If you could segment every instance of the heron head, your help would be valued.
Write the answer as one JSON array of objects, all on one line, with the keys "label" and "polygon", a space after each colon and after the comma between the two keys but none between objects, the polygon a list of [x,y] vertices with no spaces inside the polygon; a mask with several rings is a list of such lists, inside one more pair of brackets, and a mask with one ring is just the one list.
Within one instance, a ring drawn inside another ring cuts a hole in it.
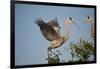
[{"label": "heron head", "polygon": [[87,16],[85,17],[88,19],[91,17]]},{"label": "heron head", "polygon": [[80,30],[80,29],[75,21],[73,21],[71,17],[68,17],[68,22],[72,23],[76,26],[77,26],[78,29]]},{"label": "heron head", "polygon": [[67,20],[69,23],[72,22],[72,18],[70,17],[68,17]]}]

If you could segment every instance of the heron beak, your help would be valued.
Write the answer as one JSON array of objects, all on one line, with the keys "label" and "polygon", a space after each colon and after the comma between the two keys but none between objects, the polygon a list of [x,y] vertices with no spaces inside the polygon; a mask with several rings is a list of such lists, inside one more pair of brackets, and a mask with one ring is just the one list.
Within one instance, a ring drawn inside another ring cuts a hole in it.
[{"label": "heron beak", "polygon": [[80,31],[80,29],[76,22],[72,21],[71,22],[77,27]]}]

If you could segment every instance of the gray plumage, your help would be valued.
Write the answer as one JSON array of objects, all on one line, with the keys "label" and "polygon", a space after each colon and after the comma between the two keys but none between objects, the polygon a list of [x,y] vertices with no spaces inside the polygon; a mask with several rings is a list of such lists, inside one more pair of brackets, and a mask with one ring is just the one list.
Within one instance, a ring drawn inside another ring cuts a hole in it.
[{"label": "gray plumage", "polygon": [[52,20],[46,23],[47,22],[44,22],[41,18],[37,18],[34,20],[36,24],[40,27],[41,32],[46,39],[50,41],[52,41],[56,39],[59,39],[60,37],[58,33],[54,30],[53,26],[57,26],[60,27],[58,23],[57,19]]}]

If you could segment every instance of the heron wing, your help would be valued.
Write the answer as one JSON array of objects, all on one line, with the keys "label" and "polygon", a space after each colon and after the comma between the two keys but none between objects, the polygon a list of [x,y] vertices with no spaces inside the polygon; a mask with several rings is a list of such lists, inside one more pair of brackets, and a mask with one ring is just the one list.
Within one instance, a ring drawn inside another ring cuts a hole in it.
[{"label": "heron wing", "polygon": [[60,38],[60,37],[52,27],[45,23],[42,19],[38,18],[35,20],[35,22],[40,28],[41,32],[46,39],[50,41]]},{"label": "heron wing", "polygon": [[47,25],[54,27],[55,26],[59,28],[60,28],[59,24],[57,20],[57,18],[55,18],[46,23],[49,24]]}]

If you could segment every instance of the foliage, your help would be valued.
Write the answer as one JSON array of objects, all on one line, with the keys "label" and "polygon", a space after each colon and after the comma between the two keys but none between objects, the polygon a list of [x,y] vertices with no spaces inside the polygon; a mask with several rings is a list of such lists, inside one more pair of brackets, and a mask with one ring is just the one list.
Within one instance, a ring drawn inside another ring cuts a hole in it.
[{"label": "foliage", "polygon": [[61,54],[55,54],[54,52],[48,51],[49,52],[48,57],[48,64],[56,64],[60,63],[60,60],[59,55]]},{"label": "foliage", "polygon": [[48,60],[48,64],[58,64],[60,60],[59,61],[59,57],[54,57],[56,56],[52,57],[49,57]]},{"label": "foliage", "polygon": [[[80,38],[80,40],[76,43],[71,42],[69,45],[70,48],[69,48],[71,52],[70,52],[72,57],[71,60],[67,61],[70,63],[71,62],[82,62],[89,61],[91,56],[95,57],[94,56],[95,52],[94,45],[92,42],[87,41]],[[48,59],[48,64],[57,64],[61,62],[62,61],[62,63],[66,61],[64,61],[63,62],[59,56],[61,55],[61,54],[59,50],[55,51],[59,53],[57,54],[53,53],[55,52],[51,52],[49,51],[48,57],[47,61]],[[65,58],[64,60],[66,60]]]},{"label": "foliage", "polygon": [[70,45],[71,52],[72,60],[69,60],[69,62],[76,62],[74,61],[80,62],[85,61],[89,61],[90,56],[92,55],[93,57],[94,53],[94,47],[92,42],[90,42],[80,39],[80,41],[79,42],[75,44],[71,42]]}]

